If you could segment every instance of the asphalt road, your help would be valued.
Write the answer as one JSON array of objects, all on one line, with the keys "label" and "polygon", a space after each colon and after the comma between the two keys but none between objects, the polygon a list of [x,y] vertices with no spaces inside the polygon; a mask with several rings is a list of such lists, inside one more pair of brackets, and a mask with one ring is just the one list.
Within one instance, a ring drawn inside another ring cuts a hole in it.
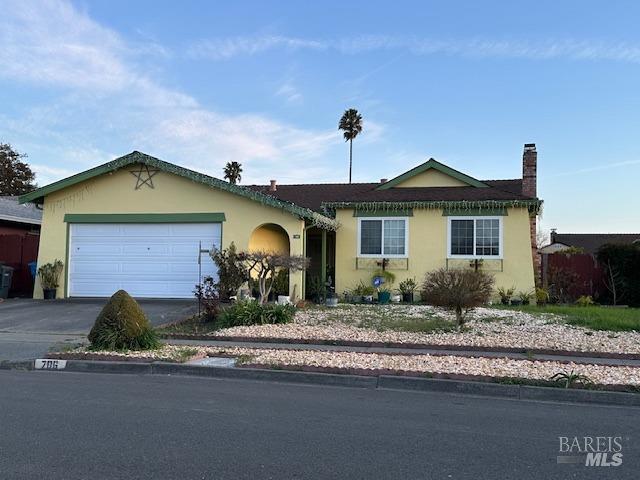
[{"label": "asphalt road", "polygon": [[[489,479],[636,479],[640,465],[640,409],[521,401],[442,394],[342,388],[232,380],[181,377],[0,371],[0,477],[10,479],[291,479],[412,479],[416,478]],[[623,436],[623,464],[618,467],[593,467],[556,463],[560,436]]]}]

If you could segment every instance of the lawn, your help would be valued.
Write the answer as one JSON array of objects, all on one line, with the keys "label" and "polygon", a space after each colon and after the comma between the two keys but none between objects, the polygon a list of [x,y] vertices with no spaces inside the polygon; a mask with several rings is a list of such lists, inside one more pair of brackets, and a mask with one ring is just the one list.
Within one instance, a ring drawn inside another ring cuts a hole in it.
[{"label": "lawn", "polygon": [[563,317],[563,321],[571,325],[581,326],[594,330],[623,331],[640,331],[640,309],[636,308],[617,308],[597,306],[579,307],[580,306],[557,305],[538,306],[534,305],[528,305],[524,306],[517,306],[499,307],[509,310],[514,310],[521,311],[532,314],[555,314]]}]

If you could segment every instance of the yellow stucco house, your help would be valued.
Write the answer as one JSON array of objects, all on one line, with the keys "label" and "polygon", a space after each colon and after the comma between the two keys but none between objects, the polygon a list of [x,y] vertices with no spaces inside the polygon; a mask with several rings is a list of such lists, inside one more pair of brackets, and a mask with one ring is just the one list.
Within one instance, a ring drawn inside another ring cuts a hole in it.
[{"label": "yellow stucco house", "polygon": [[[136,297],[167,298],[188,298],[201,277],[215,274],[215,266],[204,250],[228,246],[232,241],[240,250],[263,249],[283,251],[311,257],[309,270],[290,274],[290,296],[303,299],[312,276],[322,281],[331,277],[339,294],[355,286],[361,280],[367,284],[382,263],[396,275],[396,283],[410,277],[420,280],[426,272],[439,268],[474,268],[475,260],[482,260],[481,268],[495,275],[497,285],[524,291],[533,291],[536,266],[535,229],[541,202],[536,195],[536,145],[526,143],[523,156],[523,178],[514,180],[477,180],[432,159],[392,179],[375,183],[279,185],[272,180],[270,185],[238,186],[161,160],[137,151],[22,196],[20,202],[33,202],[43,209],[38,265],[61,259],[65,264],[57,297],[108,297],[121,287]],[[42,290],[37,284],[33,296],[42,297]]]}]

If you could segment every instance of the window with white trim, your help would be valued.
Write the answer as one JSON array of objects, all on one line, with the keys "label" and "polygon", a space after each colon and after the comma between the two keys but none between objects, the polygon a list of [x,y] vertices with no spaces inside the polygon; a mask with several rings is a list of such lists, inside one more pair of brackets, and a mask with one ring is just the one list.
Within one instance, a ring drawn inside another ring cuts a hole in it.
[{"label": "window with white trim", "polygon": [[448,217],[448,256],[451,258],[498,258],[502,257],[502,221],[501,217]]},{"label": "window with white trim", "polygon": [[408,249],[407,218],[402,218],[393,217],[391,218],[359,218],[358,247],[358,255],[364,257],[406,257]]}]

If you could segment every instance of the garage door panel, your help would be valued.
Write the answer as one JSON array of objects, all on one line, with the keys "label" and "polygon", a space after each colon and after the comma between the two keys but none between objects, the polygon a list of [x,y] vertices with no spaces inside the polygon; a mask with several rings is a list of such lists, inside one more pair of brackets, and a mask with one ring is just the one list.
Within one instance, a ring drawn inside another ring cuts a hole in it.
[{"label": "garage door panel", "polygon": [[[126,289],[132,296],[166,298],[189,298],[193,296],[193,289],[199,280],[198,253],[199,242],[206,249],[220,245],[221,228],[219,224],[71,224],[71,235],[69,279],[69,296],[109,296],[119,289]],[[210,276],[217,278],[216,266],[207,254],[203,254],[201,268],[203,277]]]}]

